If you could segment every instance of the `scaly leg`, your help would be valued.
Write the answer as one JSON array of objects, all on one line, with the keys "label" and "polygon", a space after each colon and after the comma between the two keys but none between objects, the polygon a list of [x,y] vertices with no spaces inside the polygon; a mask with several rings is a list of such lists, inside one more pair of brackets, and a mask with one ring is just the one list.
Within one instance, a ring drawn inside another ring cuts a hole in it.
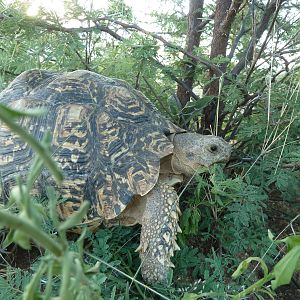
[{"label": "scaly leg", "polygon": [[165,183],[158,183],[148,194],[144,196],[142,200],[147,202],[142,219],[142,228],[140,241],[140,245],[137,250],[140,252],[140,257],[142,261],[142,265],[141,270],[143,278],[149,283],[159,282],[166,284],[170,267],[174,267],[170,259],[174,254],[174,250],[180,250],[176,242],[176,236],[177,232],[181,232],[178,222],[180,212],[179,207],[179,198],[173,187]]}]

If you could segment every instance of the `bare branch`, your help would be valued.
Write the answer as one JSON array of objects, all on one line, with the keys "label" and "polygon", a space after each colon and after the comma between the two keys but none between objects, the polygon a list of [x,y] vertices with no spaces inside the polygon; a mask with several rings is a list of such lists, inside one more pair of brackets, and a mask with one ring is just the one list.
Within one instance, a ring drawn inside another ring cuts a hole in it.
[{"label": "bare branch", "polygon": [[279,0],[279,3],[276,3],[276,7],[273,19],[270,26],[265,39],[258,53],[255,57],[254,61],[253,61],[249,71],[247,75],[246,80],[245,82],[249,82],[248,81],[255,68],[255,66],[263,51],[264,50],[267,43],[268,39],[271,34],[274,25],[280,9],[281,5],[285,0],[281,0],[281,3]]},{"label": "bare branch", "polygon": [[289,47],[296,46],[299,44],[300,44],[300,38],[299,40],[300,34],[300,29],[296,31],[289,39],[278,51],[281,52],[285,49]]},{"label": "bare branch", "polygon": [[232,44],[230,52],[227,57],[231,60],[232,59],[238,45],[240,41],[240,39],[251,29],[246,28],[246,24],[248,19],[250,16],[250,8],[247,13],[244,18],[243,17],[242,24],[240,30],[238,34],[235,38],[233,44]]},{"label": "bare branch", "polygon": [[[182,47],[176,45],[169,42],[159,35],[146,30],[135,24],[128,24],[121,21],[115,20],[108,16],[104,16],[90,21],[93,21],[96,25],[91,27],[67,28],[61,25],[51,24],[45,21],[41,20],[34,20],[30,18],[26,18],[23,20],[27,23],[40,27],[44,28],[50,31],[54,31],[70,33],[80,33],[97,32],[101,31],[107,33],[119,41],[123,41],[125,39],[107,26],[100,24],[101,21],[107,21],[120,26],[125,29],[138,31],[150,36],[162,42],[167,47],[175,49],[196,61],[201,64],[212,70],[221,77],[222,71],[215,65],[211,63],[207,60],[198,56],[197,56],[190,52],[185,51]],[[0,17],[0,21],[8,18],[12,18],[12,16],[7,16],[1,13]]]},{"label": "bare branch", "polygon": [[[103,25],[97,24],[94,26],[89,27],[69,28],[63,26],[59,24],[58,25],[49,23],[40,19],[34,19],[27,17],[22,20],[23,23],[32,25],[46,29],[48,31],[53,31],[69,33],[81,33],[100,32],[105,32],[112,36],[114,38],[121,41],[123,40],[123,37],[118,34],[112,30],[108,27]],[[7,16],[2,14],[0,16],[0,21],[11,18],[15,18],[11,15]]]},{"label": "bare branch", "polygon": [[[225,134],[231,131],[230,139],[234,138],[241,123],[244,118],[251,115],[253,111],[253,109],[260,100],[262,95],[267,87],[267,85],[264,78],[261,80],[262,88],[258,92],[252,95],[244,94],[244,101],[236,105],[232,110],[230,114],[225,128],[222,132]],[[271,82],[275,82],[279,75],[286,73],[276,82],[278,83],[283,82],[286,78],[300,69],[300,65],[295,66],[291,69],[286,70],[286,66],[271,77]],[[235,117],[238,110],[243,111],[243,112],[239,117]],[[288,65],[295,61],[288,61]]]},{"label": "bare branch", "polygon": [[215,17],[215,13],[214,13],[209,16],[205,18],[203,18],[203,19],[199,25],[197,26],[196,30],[197,32],[201,32],[205,27],[208,24],[212,21],[213,21],[214,17]]},{"label": "bare branch", "polygon": [[232,75],[237,76],[248,64],[248,63],[252,61],[254,49],[256,43],[261,37],[263,33],[268,27],[269,22],[271,18],[274,13],[282,4],[282,3],[287,0],[273,0],[268,2],[268,4],[264,11],[264,13],[261,19],[260,24],[257,29],[255,33],[254,31],[253,37],[250,42],[248,46],[245,50],[243,55],[239,61],[235,66],[232,71]]},{"label": "bare branch", "polygon": [[199,97],[187,86],[185,82],[184,82],[178,78],[167,68],[161,62],[156,59],[152,59],[162,71],[163,72],[166,74],[173,80],[178,84],[185,88],[190,95],[190,96],[196,100],[199,100]]},{"label": "bare branch", "polygon": [[1,68],[0,71],[1,72],[12,76],[15,77],[19,75],[21,74],[19,73],[17,74],[11,71],[7,70],[3,68]]},{"label": "bare branch", "polygon": [[86,70],[91,71],[92,71],[89,66],[89,65],[86,61],[82,56],[78,50],[76,49],[74,49],[75,52],[78,57],[83,65],[84,65]]}]

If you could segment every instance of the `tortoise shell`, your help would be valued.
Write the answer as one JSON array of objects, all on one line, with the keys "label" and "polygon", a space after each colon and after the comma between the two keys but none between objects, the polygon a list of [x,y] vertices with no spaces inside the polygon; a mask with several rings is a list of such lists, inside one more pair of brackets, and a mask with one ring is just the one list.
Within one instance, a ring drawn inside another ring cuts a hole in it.
[{"label": "tortoise shell", "polygon": [[[92,72],[82,70],[65,73],[32,70],[21,73],[0,95],[0,103],[19,110],[42,107],[47,109],[47,114],[40,117],[24,118],[19,121],[20,126],[28,129],[37,139],[41,140],[46,130],[50,131],[52,135],[52,149],[54,158],[63,170],[65,180],[59,190],[65,201],[61,207],[62,213],[65,217],[78,209],[83,200],[91,200],[91,207],[88,218],[92,219],[100,217],[110,219],[117,217],[126,207],[135,195],[145,195],[154,187],[158,178],[161,158],[171,154],[173,150],[173,145],[168,138],[170,134],[183,131],[159,113],[152,103],[141,93],[131,87],[124,81],[108,78]],[[0,123],[0,169],[4,193],[17,175],[26,176],[33,159],[34,153],[27,145]],[[46,186],[53,183],[48,172],[44,170],[39,178],[37,186],[40,193]]]}]

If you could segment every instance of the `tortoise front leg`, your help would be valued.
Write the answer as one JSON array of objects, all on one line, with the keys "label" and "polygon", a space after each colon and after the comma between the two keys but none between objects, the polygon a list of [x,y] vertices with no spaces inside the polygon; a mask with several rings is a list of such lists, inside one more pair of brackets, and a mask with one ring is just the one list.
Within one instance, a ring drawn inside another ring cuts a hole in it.
[{"label": "tortoise front leg", "polygon": [[176,236],[177,232],[181,232],[178,222],[180,210],[179,209],[179,198],[173,187],[165,183],[158,183],[148,194],[143,197],[142,201],[146,201],[146,205],[142,220],[142,228],[140,241],[140,245],[136,251],[140,251],[140,256],[142,263],[141,270],[143,278],[149,283],[159,282],[162,283],[167,283],[168,274],[171,267],[174,267],[170,259],[174,254],[174,250],[180,250],[176,242]]}]

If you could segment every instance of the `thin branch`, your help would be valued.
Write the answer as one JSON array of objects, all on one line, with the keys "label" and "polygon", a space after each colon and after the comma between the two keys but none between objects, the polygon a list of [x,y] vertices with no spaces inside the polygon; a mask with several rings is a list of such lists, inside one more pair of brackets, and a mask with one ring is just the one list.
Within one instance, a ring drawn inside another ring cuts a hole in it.
[{"label": "thin branch", "polygon": [[[80,33],[99,32],[99,31],[108,33],[110,35],[116,39],[122,41],[124,38],[106,26],[94,23],[96,24],[95,26],[87,27],[82,27],[76,28],[78,27],[68,28],[63,26],[59,24],[59,25],[49,23],[40,19],[41,20],[34,19],[27,17],[22,20],[23,24],[24,23],[32,25],[43,28],[49,31],[53,31],[69,33]],[[1,16],[0,14],[0,21],[2,21],[6,19],[11,19],[15,18],[11,15],[7,16],[2,14]]]},{"label": "thin branch", "polygon": [[185,88],[190,95],[190,96],[196,100],[198,100],[200,99],[185,83],[174,75],[171,71],[158,60],[154,58],[152,58],[153,62],[155,62],[157,65],[162,71],[163,72],[169,76],[170,76],[170,78],[180,85]]},{"label": "thin branch", "polygon": [[[116,21],[109,17],[102,17],[92,21],[97,25],[91,27],[67,28],[60,25],[50,24],[42,20],[33,20],[27,17],[24,21],[36,26],[41,27],[47,30],[52,31],[62,32],[69,33],[76,33],[101,32],[106,32],[114,38],[120,41],[124,41],[126,39],[112,30],[107,26],[99,24],[99,21],[108,21],[118,25],[126,29],[133,29],[139,31],[143,33],[151,36],[161,41],[167,46],[178,50],[183,53],[192,58],[196,61],[205,65],[209,68],[213,69],[217,74],[221,74],[221,70],[216,66],[205,60],[191,53],[186,52],[185,50],[178,46],[170,43],[163,38],[156,34],[148,31],[141,28],[137,25],[133,24],[127,24],[123,22]],[[190,96],[196,100],[200,99],[184,82],[179,79],[161,63],[153,57],[153,61],[161,68],[164,73],[168,74],[171,78],[173,80],[186,89]],[[6,18],[10,18],[13,16],[6,16],[0,15],[0,20]],[[85,60],[77,53],[82,63]]]},{"label": "thin branch", "polygon": [[[96,26],[88,28],[66,28],[58,26],[50,26],[51,30],[61,31],[70,33],[79,32],[92,32],[96,30],[101,31],[103,31],[108,33],[113,37],[120,41],[124,41],[126,39],[121,36],[110,29],[106,26],[99,25],[99,24],[95,22]],[[157,59],[153,58],[153,61],[161,68],[164,73],[168,74],[171,78],[173,80],[176,82],[188,91],[191,96],[192,97],[196,100],[200,99],[199,98],[184,82],[179,79],[160,62]],[[43,25],[47,25],[45,24],[43,23]]]},{"label": "thin branch", "polygon": [[284,76],[279,80],[276,82],[280,83],[286,80],[286,78],[292,74],[293,73],[299,70],[300,70],[300,64],[294,67],[290,70],[288,71],[290,72],[286,72]]},{"label": "thin branch", "polygon": [[196,31],[198,32],[203,30],[206,26],[208,24],[212,21],[213,21],[214,17],[215,17],[215,13],[214,13],[209,16],[205,18],[203,18],[202,22],[197,26]]},{"label": "thin branch", "polygon": [[172,118],[173,118],[173,116],[169,111],[162,101],[161,100],[159,96],[157,94],[155,90],[145,76],[142,76],[143,79],[150,90],[151,92],[159,103],[165,112]]},{"label": "thin branch", "polygon": [[3,69],[2,67],[0,70],[0,72],[1,72],[15,77],[19,75],[21,74],[19,73],[17,74],[11,71]]},{"label": "thin branch", "polygon": [[253,37],[250,42],[247,48],[244,52],[238,63],[235,66],[231,72],[233,76],[237,76],[247,65],[248,63],[252,61],[253,54],[255,45],[256,43],[261,37],[263,33],[268,27],[268,26],[270,19],[278,7],[280,7],[282,3],[287,0],[272,0],[271,2],[269,1],[264,11],[264,13],[261,19],[260,24],[255,32],[254,31]]},{"label": "thin branch", "polygon": [[251,76],[255,68],[255,66],[258,60],[261,56],[264,49],[271,34],[281,6],[281,4],[286,0],[282,0],[276,6],[276,10],[275,10],[273,19],[270,26],[265,39],[260,49],[253,62],[247,75],[246,80],[245,82],[247,83]]},{"label": "thin branch", "polygon": [[250,16],[250,8],[247,13],[244,18],[243,18],[241,27],[239,32],[237,36],[236,36],[232,45],[231,48],[229,55],[227,56],[230,60],[232,59],[238,45],[240,41],[240,39],[251,29],[246,29],[246,25],[247,21]]},{"label": "thin branch", "polygon": [[220,77],[223,73],[218,67],[207,60],[198,56],[193,54],[193,53],[186,51],[181,47],[172,43],[171,43],[159,35],[156,34],[152,32],[146,30],[135,24],[129,24],[116,20],[114,20],[110,17],[101,17],[96,20],[97,21],[108,21],[118,25],[128,30],[133,30],[141,32],[147,35],[151,36],[157,40],[161,41],[164,45],[170,48],[175,49],[184,54],[195,61],[201,64],[214,71],[214,73],[218,75]]},{"label": "thin branch", "polygon": [[224,29],[230,29],[232,23],[235,17],[240,9],[241,3],[242,5],[243,0],[233,0],[228,10],[225,18],[221,25]]},{"label": "thin branch", "polygon": [[88,63],[86,61],[81,55],[79,51],[76,49],[74,49],[75,52],[78,57],[83,65],[85,66],[86,70],[91,71],[91,68],[90,68]]}]

